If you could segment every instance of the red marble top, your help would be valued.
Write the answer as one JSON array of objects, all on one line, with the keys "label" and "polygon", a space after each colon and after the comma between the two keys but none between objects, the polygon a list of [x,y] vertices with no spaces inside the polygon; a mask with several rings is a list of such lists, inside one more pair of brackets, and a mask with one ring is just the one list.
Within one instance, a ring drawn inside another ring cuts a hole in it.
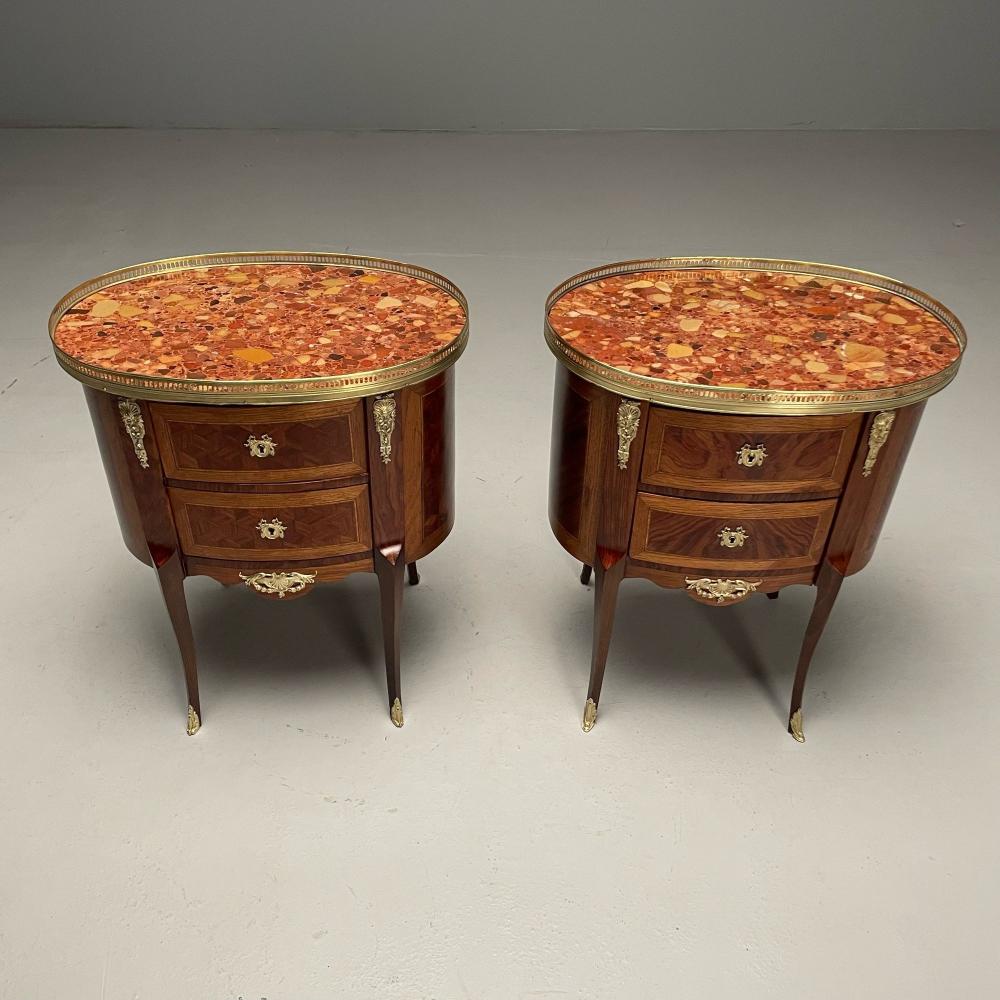
[{"label": "red marble top", "polygon": [[778,271],[696,269],[640,271],[597,279],[566,293],[553,304],[548,318],[555,335],[584,355],[619,370],[671,381],[711,386],[777,390],[865,390],[903,385],[939,373],[959,357],[962,350],[954,334],[941,320],[914,302],[874,286],[814,275]]},{"label": "red marble top", "polygon": [[346,375],[380,369],[422,358],[453,342],[465,324],[464,308],[455,298],[428,281],[396,272],[337,265],[253,262],[177,271],[136,278],[104,288],[72,305],[59,320],[52,336],[56,345],[70,357],[117,372],[199,380],[277,380]]}]

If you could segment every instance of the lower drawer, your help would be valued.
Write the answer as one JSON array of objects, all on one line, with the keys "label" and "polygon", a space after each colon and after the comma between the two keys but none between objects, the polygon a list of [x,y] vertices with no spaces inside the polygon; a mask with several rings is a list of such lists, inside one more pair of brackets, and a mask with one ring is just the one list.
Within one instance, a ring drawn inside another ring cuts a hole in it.
[{"label": "lower drawer", "polygon": [[359,485],[330,490],[277,494],[224,493],[171,488],[168,492],[184,554],[220,559],[244,559],[286,561],[292,559],[314,559],[369,551],[371,547],[371,527],[367,485]]},{"label": "lower drawer", "polygon": [[821,557],[836,506],[836,500],[778,503],[717,503],[638,493],[629,554],[633,559],[678,567],[715,568],[734,572],[814,566]]}]

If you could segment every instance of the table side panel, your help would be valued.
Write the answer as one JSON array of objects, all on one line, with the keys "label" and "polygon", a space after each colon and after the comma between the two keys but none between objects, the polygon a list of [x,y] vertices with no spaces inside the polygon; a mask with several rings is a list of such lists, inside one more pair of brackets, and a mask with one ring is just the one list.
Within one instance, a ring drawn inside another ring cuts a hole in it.
[{"label": "table side panel", "polygon": [[854,574],[864,568],[871,559],[926,403],[919,403],[893,411],[892,425],[885,442],[878,451],[869,473],[865,476],[865,464],[871,454],[870,435],[879,413],[867,414],[854,460],[843,495],[840,501],[824,558],[843,576]]},{"label": "table side panel", "polygon": [[552,529],[560,543],[578,559],[592,565],[595,552],[603,449],[605,445],[605,399],[609,394],[557,364],[551,440],[549,491],[549,518]]},{"label": "table side panel", "polygon": [[[140,401],[135,404],[141,423],[137,430],[142,432],[134,443],[126,430],[120,405],[123,399],[85,385],[84,392],[92,418],[108,481],[124,540],[129,551],[148,566],[161,567],[179,550],[179,543],[162,476],[161,459],[155,436],[151,431],[152,423],[148,404]],[[139,456],[140,449],[146,463],[144,467]]]},{"label": "table side panel", "polygon": [[406,458],[404,482],[405,523],[405,547],[408,562],[420,559],[438,546],[451,533],[455,516],[455,416],[454,369],[450,368],[439,375],[404,390],[401,394],[404,429],[404,451]]}]

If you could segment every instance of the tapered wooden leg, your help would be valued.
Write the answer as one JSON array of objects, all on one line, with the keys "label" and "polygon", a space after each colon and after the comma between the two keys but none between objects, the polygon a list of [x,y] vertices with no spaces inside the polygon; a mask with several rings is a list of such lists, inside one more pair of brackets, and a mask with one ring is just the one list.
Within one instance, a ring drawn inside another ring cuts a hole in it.
[{"label": "tapered wooden leg", "polygon": [[408,581],[411,586],[415,586],[419,584],[420,580],[416,562],[412,562],[407,564]]},{"label": "tapered wooden leg", "polygon": [[581,583],[585,586],[589,584],[592,572],[592,567],[587,564],[583,564],[580,579]]},{"label": "tapered wooden leg", "polygon": [[625,559],[621,558],[609,569],[605,569],[599,560],[596,567],[592,658],[590,679],[582,726],[585,732],[589,732],[596,722],[597,712],[612,632],[618,591],[625,569]]},{"label": "tapered wooden leg", "polygon": [[808,670],[816,647],[828,619],[844,578],[831,564],[824,562],[818,575],[816,601],[806,631],[801,650],[793,685],[789,715],[788,731],[798,742],[804,742],[802,715],[802,700]]},{"label": "tapered wooden leg", "polygon": [[188,703],[187,733],[192,736],[200,730],[202,717],[199,695],[195,646],[183,586],[184,574],[179,555],[176,551],[169,559],[157,568],[158,580],[180,651],[184,670]]},{"label": "tapered wooden leg", "polygon": [[374,551],[374,561],[379,583],[388,695],[391,720],[395,726],[402,727],[404,722],[401,701],[400,674],[400,627],[404,564],[401,555],[393,565],[378,550]]}]

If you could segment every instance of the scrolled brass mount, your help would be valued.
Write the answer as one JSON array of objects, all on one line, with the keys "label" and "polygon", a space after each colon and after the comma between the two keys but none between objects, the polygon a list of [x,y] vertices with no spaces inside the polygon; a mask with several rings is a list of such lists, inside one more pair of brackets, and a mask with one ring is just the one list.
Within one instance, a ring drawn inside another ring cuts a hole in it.
[{"label": "scrolled brass mount", "polygon": [[246,583],[247,587],[265,595],[276,596],[281,599],[288,595],[293,595],[302,591],[308,586],[315,583],[316,575],[289,571],[287,572],[260,572],[248,575],[240,573],[238,577]]}]

